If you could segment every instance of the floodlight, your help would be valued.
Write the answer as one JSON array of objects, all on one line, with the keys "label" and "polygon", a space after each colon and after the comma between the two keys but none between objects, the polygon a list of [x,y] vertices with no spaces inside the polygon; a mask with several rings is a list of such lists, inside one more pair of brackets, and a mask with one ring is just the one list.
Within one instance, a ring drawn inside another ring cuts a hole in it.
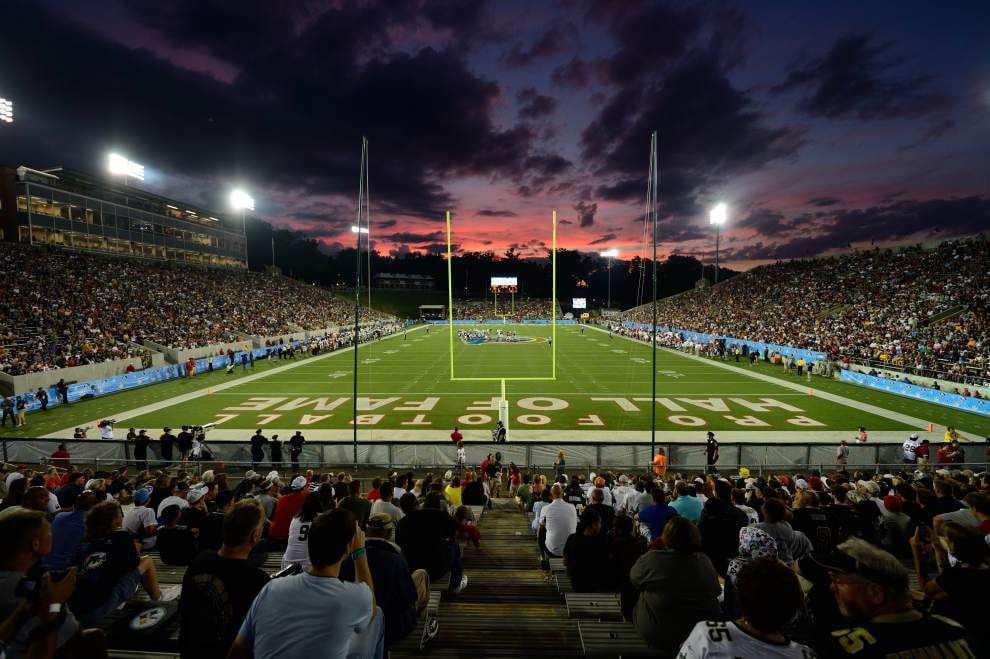
[{"label": "floodlight", "polygon": [[232,207],[236,210],[255,210],[255,200],[243,190],[239,189],[235,189],[230,194],[230,202]]},{"label": "floodlight", "polygon": [[618,257],[619,253],[618,249],[613,248],[600,252],[600,256],[608,258],[613,258]]},{"label": "floodlight", "polygon": [[111,153],[108,157],[108,164],[109,170],[112,174],[124,176],[125,178],[130,177],[144,181],[144,166],[129,160],[125,157],[115,153]]},{"label": "floodlight", "polygon": [[351,225],[351,233],[357,233],[366,234],[371,233],[367,227],[360,227],[356,225]]},{"label": "floodlight", "polygon": [[725,203],[720,203],[714,206],[710,212],[710,224],[719,226],[724,224],[727,219],[727,207]]},{"label": "floodlight", "polygon": [[13,102],[0,96],[0,121],[7,123],[13,123]]}]

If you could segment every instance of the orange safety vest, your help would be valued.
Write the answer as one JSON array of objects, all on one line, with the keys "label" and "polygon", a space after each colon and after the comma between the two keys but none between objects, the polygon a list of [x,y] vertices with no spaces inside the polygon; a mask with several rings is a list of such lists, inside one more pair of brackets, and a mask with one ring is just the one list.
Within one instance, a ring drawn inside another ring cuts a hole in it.
[{"label": "orange safety vest", "polygon": [[664,475],[666,471],[667,465],[667,455],[657,454],[654,458],[652,462],[653,466],[653,472],[657,475]]}]

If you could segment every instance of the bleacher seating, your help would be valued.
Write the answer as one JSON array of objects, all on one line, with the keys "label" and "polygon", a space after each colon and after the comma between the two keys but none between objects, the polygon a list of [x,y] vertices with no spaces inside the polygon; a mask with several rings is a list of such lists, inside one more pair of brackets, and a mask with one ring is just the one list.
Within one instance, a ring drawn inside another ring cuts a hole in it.
[{"label": "bleacher seating", "polygon": [[[0,371],[13,375],[143,355],[139,344],[146,339],[169,348],[182,349],[239,341],[243,335],[274,336],[300,330],[313,330],[353,323],[353,302],[336,297],[329,291],[288,278],[244,271],[210,269],[40,248],[0,241],[0,318],[4,319],[0,333]],[[386,320],[387,315],[365,308],[366,320]]]},{"label": "bleacher seating", "polygon": [[[658,326],[728,336],[825,352],[831,357],[902,369],[919,375],[972,384],[990,383],[990,242],[984,234],[970,239],[946,241],[933,249],[912,248],[860,251],[827,258],[790,261],[759,267],[725,281],[712,288],[698,289],[658,302]],[[653,322],[650,304],[625,311],[623,319],[646,323]]]}]

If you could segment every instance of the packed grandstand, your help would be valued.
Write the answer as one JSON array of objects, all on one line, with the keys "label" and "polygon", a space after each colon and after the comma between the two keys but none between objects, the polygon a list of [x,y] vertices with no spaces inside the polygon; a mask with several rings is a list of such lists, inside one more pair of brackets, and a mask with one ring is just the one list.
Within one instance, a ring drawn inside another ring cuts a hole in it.
[{"label": "packed grandstand", "polygon": [[[453,320],[479,320],[499,318],[511,321],[534,320],[551,320],[551,303],[549,299],[526,298],[522,297],[511,299],[507,294],[497,300],[493,299],[485,300],[455,300],[453,307]],[[555,302],[554,309],[558,319],[562,317],[559,306]]]},{"label": "packed grandstand", "polygon": [[[756,268],[709,289],[698,289],[658,302],[658,323],[660,327],[721,335],[825,352],[833,361],[846,359],[879,367],[890,366],[917,375],[979,385],[990,381],[990,243],[985,235],[961,240],[947,241],[930,250],[919,247],[857,251],[829,258],[787,261]],[[624,313],[625,319],[643,323],[653,322],[650,304]]]},{"label": "packed grandstand", "polygon": [[[105,657],[107,648],[177,652],[190,657],[246,656],[252,645],[271,655],[312,644],[312,629],[321,628],[322,652],[365,649],[370,656],[463,652],[490,632],[500,640],[483,646],[500,654],[704,656],[791,657],[987,656],[990,642],[981,604],[990,580],[990,477],[968,471],[934,470],[920,461],[891,472],[683,473],[670,464],[645,473],[576,473],[561,453],[553,468],[542,470],[501,463],[499,454],[445,472],[317,473],[277,461],[234,473],[220,464],[135,464],[79,469],[63,447],[41,468],[5,465],[0,476],[0,574],[2,611],[28,623],[4,638],[9,657],[28,656],[46,637],[65,656]],[[40,570],[50,571],[31,596],[13,585]],[[507,624],[541,634],[505,633]],[[334,588],[315,588],[328,575]]]},{"label": "packed grandstand", "polygon": [[[265,337],[303,330],[319,330],[332,326],[354,324],[353,301],[340,299],[328,291],[285,277],[273,277],[258,273],[201,268],[34,247],[0,241],[0,272],[17,273],[5,279],[0,296],[0,314],[5,322],[0,334],[0,371],[14,375],[101,362],[144,354],[140,344],[146,340],[169,348],[184,349],[239,341],[247,334]],[[365,309],[362,320],[386,320],[388,315]]]}]

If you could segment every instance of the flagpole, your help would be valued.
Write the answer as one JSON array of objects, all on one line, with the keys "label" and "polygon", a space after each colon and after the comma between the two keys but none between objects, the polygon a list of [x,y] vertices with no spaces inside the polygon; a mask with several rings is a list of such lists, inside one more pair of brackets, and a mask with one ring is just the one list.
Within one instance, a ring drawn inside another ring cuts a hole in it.
[{"label": "flagpole", "polygon": [[651,146],[648,188],[648,212],[653,216],[647,219],[652,222],[652,347],[652,369],[651,380],[652,384],[651,407],[651,447],[650,458],[651,464],[656,452],[656,378],[657,356],[657,274],[658,270],[657,257],[657,227],[658,215],[657,211],[658,165],[658,157],[657,132],[653,131],[651,138]]}]

